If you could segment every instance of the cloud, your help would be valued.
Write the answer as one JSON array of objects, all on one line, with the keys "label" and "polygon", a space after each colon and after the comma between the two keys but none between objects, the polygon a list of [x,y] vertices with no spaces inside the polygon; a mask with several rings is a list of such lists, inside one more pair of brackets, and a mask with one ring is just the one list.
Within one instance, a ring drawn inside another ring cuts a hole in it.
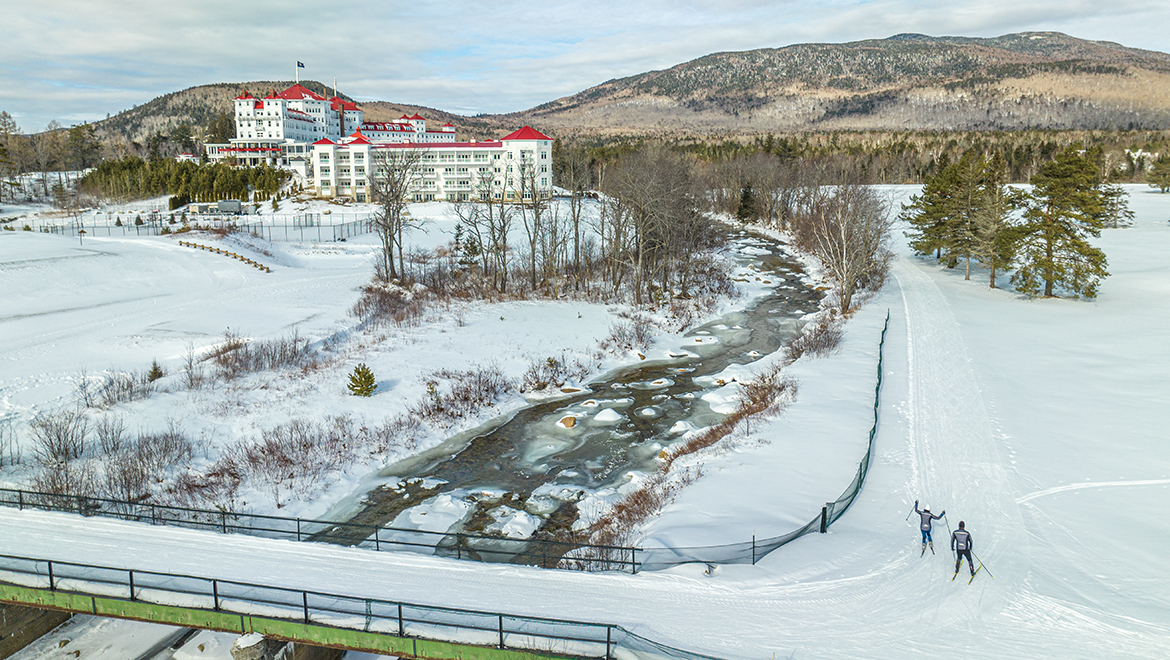
[{"label": "cloud", "polygon": [[0,42],[0,108],[11,112],[25,130],[39,130],[52,118],[66,123],[100,119],[169,92],[205,83],[292,78],[297,59],[307,64],[301,75],[330,83],[335,75],[342,91],[358,98],[412,103],[467,113],[513,111],[531,107],[611,79],[667,67],[714,52],[773,47],[812,41],[837,42],[886,37],[900,32],[987,37],[1018,31],[1053,30],[1155,50],[1169,50],[1170,3],[1145,0],[1065,1],[825,0],[810,2],[762,0],[616,2],[521,1],[424,3],[356,1],[334,6],[291,5],[283,1],[190,0],[183,3],[46,0],[27,4],[5,16],[5,39]]}]

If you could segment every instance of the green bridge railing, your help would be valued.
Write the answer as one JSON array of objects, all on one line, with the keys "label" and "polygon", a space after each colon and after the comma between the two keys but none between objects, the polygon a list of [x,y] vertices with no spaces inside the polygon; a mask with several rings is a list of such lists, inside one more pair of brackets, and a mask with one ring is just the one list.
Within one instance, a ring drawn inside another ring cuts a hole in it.
[{"label": "green bridge railing", "polygon": [[476,660],[519,660],[523,658],[604,658],[608,660],[717,660],[711,656],[693,653],[657,643],[614,625],[422,605],[408,602],[302,590],[222,579],[5,555],[0,555],[0,602],[232,632],[256,632],[268,637],[304,642],[313,645],[419,657]]}]

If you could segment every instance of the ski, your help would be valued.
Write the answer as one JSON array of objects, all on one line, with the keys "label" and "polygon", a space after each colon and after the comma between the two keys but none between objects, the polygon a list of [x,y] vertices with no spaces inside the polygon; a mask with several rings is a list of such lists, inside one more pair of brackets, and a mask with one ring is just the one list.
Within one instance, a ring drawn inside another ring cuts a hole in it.
[{"label": "ski", "polygon": [[970,585],[972,582],[975,576],[982,568],[982,563],[975,571],[971,576],[968,583]]}]

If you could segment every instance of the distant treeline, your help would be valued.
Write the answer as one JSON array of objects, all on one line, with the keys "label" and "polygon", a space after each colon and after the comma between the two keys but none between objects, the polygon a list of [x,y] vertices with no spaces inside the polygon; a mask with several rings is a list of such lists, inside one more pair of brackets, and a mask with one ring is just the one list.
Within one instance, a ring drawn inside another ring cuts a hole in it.
[{"label": "distant treeline", "polygon": [[194,201],[213,201],[221,199],[248,199],[250,187],[259,199],[267,199],[277,193],[284,182],[291,176],[290,172],[266,166],[254,167],[232,167],[224,163],[202,164],[188,161],[182,162],[166,159],[148,161],[132,156],[117,160],[108,160],[100,164],[82,178],[78,186],[83,193],[106,199],[132,199],[171,194],[183,203]]},{"label": "distant treeline", "polygon": [[[649,138],[599,138],[568,141],[558,149],[583,149],[595,164],[595,171],[603,172],[605,163],[610,162],[648,142],[658,142],[707,162],[715,163],[739,159],[762,153],[787,161],[833,161],[837,170],[851,172],[856,179],[883,184],[922,183],[971,150],[987,158],[998,155],[1005,165],[1009,182],[1024,183],[1060,151],[1073,144],[1099,149],[1102,167],[1109,180],[1116,182],[1146,182],[1146,171],[1159,157],[1165,160],[1170,154],[1170,131],[1142,130],[1086,131],[1028,131],[973,131],[951,132],[913,131],[853,131],[811,132],[781,135],[763,135],[723,139],[699,136],[661,139]],[[554,163],[559,167],[562,161],[554,157]]]}]

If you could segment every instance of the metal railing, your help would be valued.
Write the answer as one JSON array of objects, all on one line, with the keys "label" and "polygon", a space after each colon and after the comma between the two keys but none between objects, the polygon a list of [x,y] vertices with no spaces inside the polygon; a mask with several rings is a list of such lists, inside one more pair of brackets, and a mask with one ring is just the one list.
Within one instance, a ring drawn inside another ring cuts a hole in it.
[{"label": "metal railing", "polygon": [[517,563],[542,567],[584,570],[628,570],[634,574],[640,569],[639,548],[601,545],[539,538],[520,539],[454,532],[441,532],[353,523],[189,508],[84,496],[46,493],[0,488],[0,506],[67,512],[136,522],[273,538],[330,543],[383,551],[388,550],[426,551],[440,556],[499,563]]},{"label": "metal railing", "polygon": [[355,630],[403,638],[416,638],[471,645],[598,658],[678,658],[686,660],[715,660],[711,657],[662,645],[630,633],[620,626],[465,609],[429,606],[402,601],[350,596],[205,577],[5,555],[0,555],[0,582],[26,588],[177,607],[192,610],[220,612],[282,620],[330,628]]}]

